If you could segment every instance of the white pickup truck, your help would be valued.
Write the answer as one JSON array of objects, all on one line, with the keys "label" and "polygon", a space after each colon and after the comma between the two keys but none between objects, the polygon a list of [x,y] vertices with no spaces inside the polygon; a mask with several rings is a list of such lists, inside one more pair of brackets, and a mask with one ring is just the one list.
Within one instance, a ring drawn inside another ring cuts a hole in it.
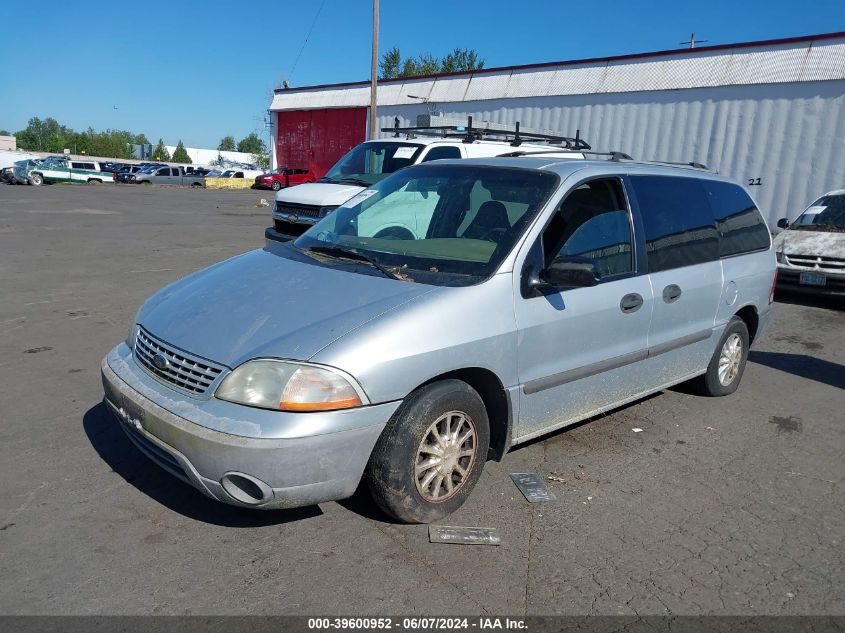
[{"label": "white pickup truck", "polygon": [[[473,158],[498,156],[516,152],[565,154],[567,158],[583,159],[584,155],[579,150],[589,150],[590,146],[577,137],[572,139],[541,131],[522,130],[527,140],[544,140],[567,143],[562,146],[523,143],[520,138],[519,126],[492,126],[473,128],[471,118],[468,126],[458,124],[463,122],[448,118],[423,115],[415,128],[399,128],[397,124],[395,137],[364,142],[355,147],[340,159],[320,180],[283,189],[276,193],[272,216],[274,225],[265,229],[265,240],[286,241],[296,238],[337,208],[394,172],[407,166],[435,160]],[[390,235],[407,238],[414,233],[410,219],[407,226],[384,226]],[[484,134],[509,137],[509,141],[483,140]],[[399,138],[399,131],[414,130],[405,138]],[[420,193],[408,192],[408,196],[422,196]],[[434,134],[420,139],[417,134]],[[446,131],[454,132],[454,136],[445,136]]]}]

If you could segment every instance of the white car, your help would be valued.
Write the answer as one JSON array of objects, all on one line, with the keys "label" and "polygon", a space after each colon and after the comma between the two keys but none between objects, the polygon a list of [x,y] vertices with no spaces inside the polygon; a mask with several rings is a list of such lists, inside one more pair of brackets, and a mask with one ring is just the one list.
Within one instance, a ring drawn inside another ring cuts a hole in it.
[{"label": "white car", "polygon": [[813,203],[791,224],[786,217],[778,221],[778,227],[784,229],[773,241],[777,257],[778,275],[777,290],[805,292],[845,297],[845,189],[826,193]]},{"label": "white car", "polygon": [[253,181],[257,177],[264,174],[265,172],[258,170],[254,170],[235,168],[237,169],[228,169],[222,172],[222,174],[218,177],[224,178],[228,178],[249,179]]}]

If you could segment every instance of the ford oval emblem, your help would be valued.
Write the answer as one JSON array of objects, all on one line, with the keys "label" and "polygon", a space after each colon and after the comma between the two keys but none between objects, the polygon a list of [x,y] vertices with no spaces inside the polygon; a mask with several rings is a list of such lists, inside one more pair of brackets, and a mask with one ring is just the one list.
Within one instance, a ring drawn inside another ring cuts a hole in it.
[{"label": "ford oval emblem", "polygon": [[164,355],[160,353],[156,353],[152,358],[152,364],[158,369],[163,371],[169,367],[170,363],[168,359]]}]

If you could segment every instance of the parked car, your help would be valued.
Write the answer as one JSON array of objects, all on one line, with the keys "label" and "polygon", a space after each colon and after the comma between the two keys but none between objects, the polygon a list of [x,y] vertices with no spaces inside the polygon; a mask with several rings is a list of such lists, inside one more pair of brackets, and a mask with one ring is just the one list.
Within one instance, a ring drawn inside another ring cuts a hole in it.
[{"label": "parked car", "polygon": [[271,189],[275,191],[292,186],[315,181],[313,175],[308,169],[281,167],[268,174],[263,174],[255,178],[255,187],[260,188]]},{"label": "parked car", "polygon": [[128,183],[134,181],[134,176],[144,168],[140,165],[134,164],[129,165],[125,165],[117,171],[115,178],[116,182],[121,183]]},{"label": "parked car", "polygon": [[791,224],[786,217],[778,221],[778,228],[786,229],[774,238],[778,271],[778,290],[840,296],[845,296],[845,189],[826,193],[814,202]]},{"label": "parked car", "polygon": [[[506,142],[481,140],[466,142],[459,138],[420,138],[402,139],[395,138],[364,142],[351,150],[344,156],[317,182],[280,190],[275,197],[275,204],[272,216],[274,224],[265,231],[265,237],[270,240],[285,241],[299,236],[323,217],[354,196],[398,170],[408,166],[436,160],[493,156],[513,152],[516,148]],[[524,151],[556,151],[546,145],[523,145],[518,148]],[[571,152],[572,158],[583,158],[583,154]]]},{"label": "parked car", "polygon": [[24,179],[31,184],[37,186],[59,182],[84,183],[95,185],[114,182],[113,175],[102,172],[99,162],[86,160],[69,160],[63,157],[51,157],[37,164],[28,164],[24,171],[16,168],[15,175],[17,180]]},{"label": "parked car", "polygon": [[[286,508],[348,497],[363,479],[381,508],[403,522],[430,522],[454,512],[470,494],[488,457],[500,459],[511,447],[687,380],[710,397],[728,395],[738,388],[751,344],[759,340],[769,320],[776,269],[769,230],[746,190],[728,179],[702,170],[618,161],[590,161],[524,157],[445,161],[407,167],[368,187],[292,242],[277,242],[189,275],[154,294],[137,312],[126,341],[113,349],[101,363],[106,402],[133,443],[154,462],[215,500],[251,508]],[[375,236],[385,224],[405,222],[413,206],[412,237]]]},{"label": "parked car", "polygon": [[225,169],[219,177],[224,178],[253,179],[254,179],[264,174],[264,172],[259,170],[253,170],[237,168],[233,169]]},{"label": "parked car", "polygon": [[27,158],[15,162],[10,166],[4,168],[0,174],[0,182],[4,182],[8,184],[28,184],[27,175],[30,171],[42,163],[42,160],[35,158]]},{"label": "parked car", "polygon": [[187,174],[182,167],[166,167],[157,167],[141,171],[135,174],[134,182],[141,184],[154,184],[177,185],[196,187],[200,187],[204,186],[204,177],[192,174]]}]

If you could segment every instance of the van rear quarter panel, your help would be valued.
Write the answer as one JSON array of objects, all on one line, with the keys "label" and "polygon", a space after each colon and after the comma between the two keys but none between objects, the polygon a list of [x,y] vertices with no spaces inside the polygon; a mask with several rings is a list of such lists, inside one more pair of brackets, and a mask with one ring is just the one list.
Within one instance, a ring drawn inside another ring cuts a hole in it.
[{"label": "van rear quarter panel", "polygon": [[[770,309],[769,298],[776,268],[775,255],[772,247],[766,250],[721,259],[724,283],[716,321],[717,326],[726,324],[741,308],[748,306],[754,306],[759,316],[766,316]],[[765,320],[761,317],[760,324],[765,324]],[[764,332],[758,331],[758,338]]]}]

